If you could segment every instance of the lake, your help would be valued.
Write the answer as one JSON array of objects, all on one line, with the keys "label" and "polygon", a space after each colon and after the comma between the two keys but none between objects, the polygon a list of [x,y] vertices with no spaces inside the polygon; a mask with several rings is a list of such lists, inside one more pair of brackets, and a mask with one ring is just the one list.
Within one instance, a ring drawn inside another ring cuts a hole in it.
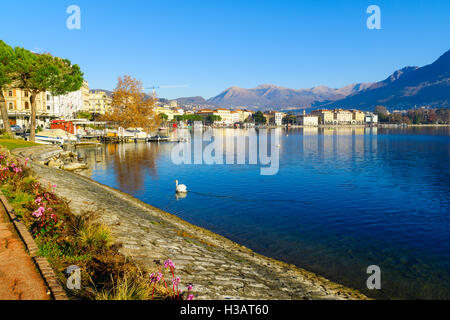
[{"label": "lake", "polygon": [[[279,168],[275,175],[261,175],[261,165],[249,164],[249,155],[245,155],[245,164],[175,164],[172,156],[173,148],[181,146],[175,143],[110,144],[95,148],[80,149],[79,153],[86,157],[91,167],[89,174],[96,181],[121,190],[145,202],[178,216],[191,223],[208,229],[246,246],[261,254],[293,264],[319,274],[331,280],[357,289],[374,298],[450,299],[450,170],[449,166],[450,146],[450,131],[448,127],[432,128],[415,127],[411,128],[324,128],[276,129],[280,140],[274,152],[279,154]],[[372,264],[381,268],[381,290],[367,290],[367,268]],[[214,136],[249,136],[251,130],[239,129],[214,129]],[[175,178],[190,190],[184,197],[175,195]],[[197,138],[192,134],[192,141],[183,145],[193,148]],[[228,154],[231,149],[224,148],[223,153]],[[182,134],[190,134],[186,129]]]}]

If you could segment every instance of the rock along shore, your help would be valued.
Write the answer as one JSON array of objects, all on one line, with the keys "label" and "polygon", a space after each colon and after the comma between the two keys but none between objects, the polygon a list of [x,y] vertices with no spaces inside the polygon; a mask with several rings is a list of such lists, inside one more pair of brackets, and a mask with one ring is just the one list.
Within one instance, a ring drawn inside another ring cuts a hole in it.
[{"label": "rock along shore", "polygon": [[56,193],[70,201],[70,206],[74,213],[89,209],[99,211],[102,222],[109,226],[117,242],[122,244],[122,253],[132,258],[137,264],[146,269],[156,270],[167,258],[175,262],[177,269],[177,275],[181,277],[182,286],[193,285],[196,299],[357,299],[367,299],[366,296],[357,291],[332,282],[320,276],[289,264],[265,257],[210,231],[193,225],[173,215],[158,209],[122,192],[96,182],[89,178],[73,173],[39,164],[46,155],[54,156],[61,148],[50,146],[40,146],[14,150],[14,155],[31,158],[32,168],[43,184],[57,184]]}]

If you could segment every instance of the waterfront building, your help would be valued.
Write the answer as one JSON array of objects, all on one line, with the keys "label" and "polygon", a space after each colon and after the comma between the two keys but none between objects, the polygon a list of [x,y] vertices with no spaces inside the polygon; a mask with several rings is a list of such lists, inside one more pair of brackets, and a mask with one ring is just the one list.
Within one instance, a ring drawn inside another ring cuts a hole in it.
[{"label": "waterfront building", "polygon": [[370,125],[374,125],[378,123],[378,115],[375,114],[370,112],[367,112],[365,115],[365,123]]},{"label": "waterfront building", "polygon": [[239,116],[239,120],[235,122],[245,122],[248,118],[252,116],[252,112],[244,109],[237,109],[233,111],[236,112]]},{"label": "waterfront building", "polygon": [[196,112],[196,114],[201,116],[205,119],[206,118],[210,115],[214,115],[214,111],[210,109],[201,109]]},{"label": "waterfront building", "polygon": [[234,124],[233,119],[233,115],[232,115],[230,110],[228,109],[223,108],[219,108],[215,110],[214,115],[220,116],[221,117],[221,121],[217,121],[214,123],[225,125],[232,125]]},{"label": "waterfront building", "polygon": [[54,96],[50,93],[46,93],[46,100],[47,112],[55,118],[58,118],[68,120],[76,118],[77,113],[84,110],[84,102],[83,90],[81,87],[80,90],[68,93],[68,94],[58,96]]},{"label": "waterfront building", "polygon": [[317,116],[319,119],[319,123],[322,124],[333,124],[334,116],[333,111],[324,109],[319,109],[321,110],[313,110],[311,113],[311,115]]},{"label": "waterfront building", "polygon": [[164,106],[156,106],[154,109],[154,110],[157,115],[164,114],[167,116],[167,120],[170,121],[172,121],[174,117],[174,113],[173,110],[168,107]]},{"label": "waterfront building", "polygon": [[321,109],[323,110],[313,110],[310,114],[319,117],[319,124],[330,125],[355,125],[359,124],[361,125],[365,123],[365,116],[363,112],[358,110],[347,110],[341,109],[327,110]]},{"label": "waterfront building", "polygon": [[359,110],[351,110],[352,112],[352,124],[361,125],[365,124],[365,116],[364,112],[363,112]]},{"label": "waterfront building", "polygon": [[275,118],[274,116],[275,125],[280,126],[282,125],[282,121],[284,114],[280,112],[275,112]]},{"label": "waterfront building", "polygon": [[[5,88],[3,91],[10,124],[28,127],[29,125],[31,113],[31,103],[30,101],[31,93],[28,91],[16,88]],[[37,118],[36,121],[37,125],[43,126],[51,120],[54,116],[47,109],[46,98],[47,96],[45,92],[42,92],[36,96],[36,114]],[[0,118],[1,127],[3,128],[2,120]]]},{"label": "waterfront building", "polygon": [[110,111],[111,110],[112,98],[107,92],[99,90],[94,90],[96,91],[90,91],[89,104],[89,112],[95,114],[104,114]]},{"label": "waterfront building", "polygon": [[89,112],[90,106],[90,92],[89,85],[87,81],[84,81],[82,87],[81,87],[83,106],[82,104],[82,109],[81,111],[85,112]]},{"label": "waterfront building", "polygon": [[298,115],[297,118],[297,124],[304,126],[318,126],[319,122],[319,117],[314,115],[308,115],[302,114],[304,115]]},{"label": "waterfront building", "polygon": [[230,112],[232,116],[232,124],[240,122],[242,122],[241,119],[241,112],[237,111],[232,111]]},{"label": "waterfront building", "polygon": [[334,110],[333,111],[333,116],[334,116],[333,120],[333,124],[342,125],[348,125],[352,124],[353,117],[353,113],[351,111],[342,109],[336,109]]},{"label": "waterfront building", "polygon": [[168,106],[157,106],[154,108],[154,112],[159,115],[162,114],[163,114],[167,115],[167,119],[168,121],[172,121],[176,116],[181,116],[185,114],[185,113],[184,109],[179,108],[175,109],[173,109]]},{"label": "waterfront building", "polygon": [[282,125],[282,120],[284,116],[284,113],[281,112],[271,111],[263,114],[266,117],[267,121],[268,124],[280,126]]},{"label": "waterfront building", "polygon": [[207,109],[203,109],[199,110],[196,114],[203,116],[205,118],[211,115],[218,116],[222,119],[219,121],[215,121],[214,124],[221,125],[232,125],[237,122],[241,121],[241,116],[239,112],[236,110],[234,112],[224,108],[219,108],[215,110]]}]

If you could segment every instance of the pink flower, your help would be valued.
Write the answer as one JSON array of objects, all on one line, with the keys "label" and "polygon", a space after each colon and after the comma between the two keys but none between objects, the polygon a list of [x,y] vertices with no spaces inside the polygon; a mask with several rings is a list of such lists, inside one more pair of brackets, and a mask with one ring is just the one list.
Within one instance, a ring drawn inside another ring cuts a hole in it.
[{"label": "pink flower", "polygon": [[193,300],[194,299],[194,295],[190,294],[192,295],[188,295],[187,300]]},{"label": "pink flower", "polygon": [[170,268],[168,267],[175,268],[175,264],[169,259],[165,261],[164,264],[165,268]]},{"label": "pink flower", "polygon": [[163,275],[161,274],[163,273],[158,272],[157,274],[151,273],[150,276],[151,283],[155,283],[160,281]]},{"label": "pink flower", "polygon": [[172,280],[173,285],[178,287],[179,284],[181,280],[179,277],[176,278]]},{"label": "pink flower", "polygon": [[38,218],[39,218],[44,214],[45,210],[45,208],[41,206],[42,207],[40,207],[35,211],[31,214],[35,217]]},{"label": "pink flower", "polygon": [[190,291],[194,288],[192,287],[194,286],[190,285],[187,287],[188,291]]},{"label": "pink flower", "polygon": [[42,201],[42,197],[38,197],[35,199],[35,203],[39,203],[39,205]]}]

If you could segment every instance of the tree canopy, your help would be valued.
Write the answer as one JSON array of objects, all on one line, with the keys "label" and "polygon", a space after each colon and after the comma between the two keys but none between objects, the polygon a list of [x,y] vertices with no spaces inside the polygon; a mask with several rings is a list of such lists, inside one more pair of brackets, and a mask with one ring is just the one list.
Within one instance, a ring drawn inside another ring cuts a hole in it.
[{"label": "tree canopy", "polygon": [[283,116],[282,122],[285,124],[295,124],[297,121],[296,115],[295,115],[292,113],[288,113],[284,118]]},{"label": "tree canopy", "polygon": [[253,118],[256,124],[265,124],[267,121],[266,117],[264,115],[261,111],[257,111],[253,116]]},{"label": "tree canopy", "polygon": [[211,114],[209,115],[208,115],[206,119],[209,123],[213,123],[217,121],[217,122],[222,120],[221,116],[217,115],[213,115]]},{"label": "tree canopy", "polygon": [[31,92],[30,100],[31,104],[30,131],[30,141],[34,141],[36,124],[36,98],[39,93],[48,91],[55,95],[62,95],[70,92],[79,90],[83,83],[83,74],[78,65],[72,65],[69,60],[55,57],[48,53],[41,54],[37,54],[23,48],[18,47],[14,49],[15,55],[10,69],[14,86],[21,89]]},{"label": "tree canopy", "polygon": [[9,86],[12,82],[11,71],[11,64],[14,59],[15,54],[13,49],[1,40],[0,41],[0,108],[2,119],[3,125],[5,130],[8,135],[12,136],[12,132],[10,127],[8,114],[4,95],[3,90]]},{"label": "tree canopy", "polygon": [[142,82],[130,76],[126,75],[118,78],[118,83],[113,93],[112,106],[102,118],[102,119],[113,123],[117,126],[125,128],[142,128],[144,131],[149,132],[159,125],[160,119],[154,112],[155,100],[157,99],[146,97]]}]

